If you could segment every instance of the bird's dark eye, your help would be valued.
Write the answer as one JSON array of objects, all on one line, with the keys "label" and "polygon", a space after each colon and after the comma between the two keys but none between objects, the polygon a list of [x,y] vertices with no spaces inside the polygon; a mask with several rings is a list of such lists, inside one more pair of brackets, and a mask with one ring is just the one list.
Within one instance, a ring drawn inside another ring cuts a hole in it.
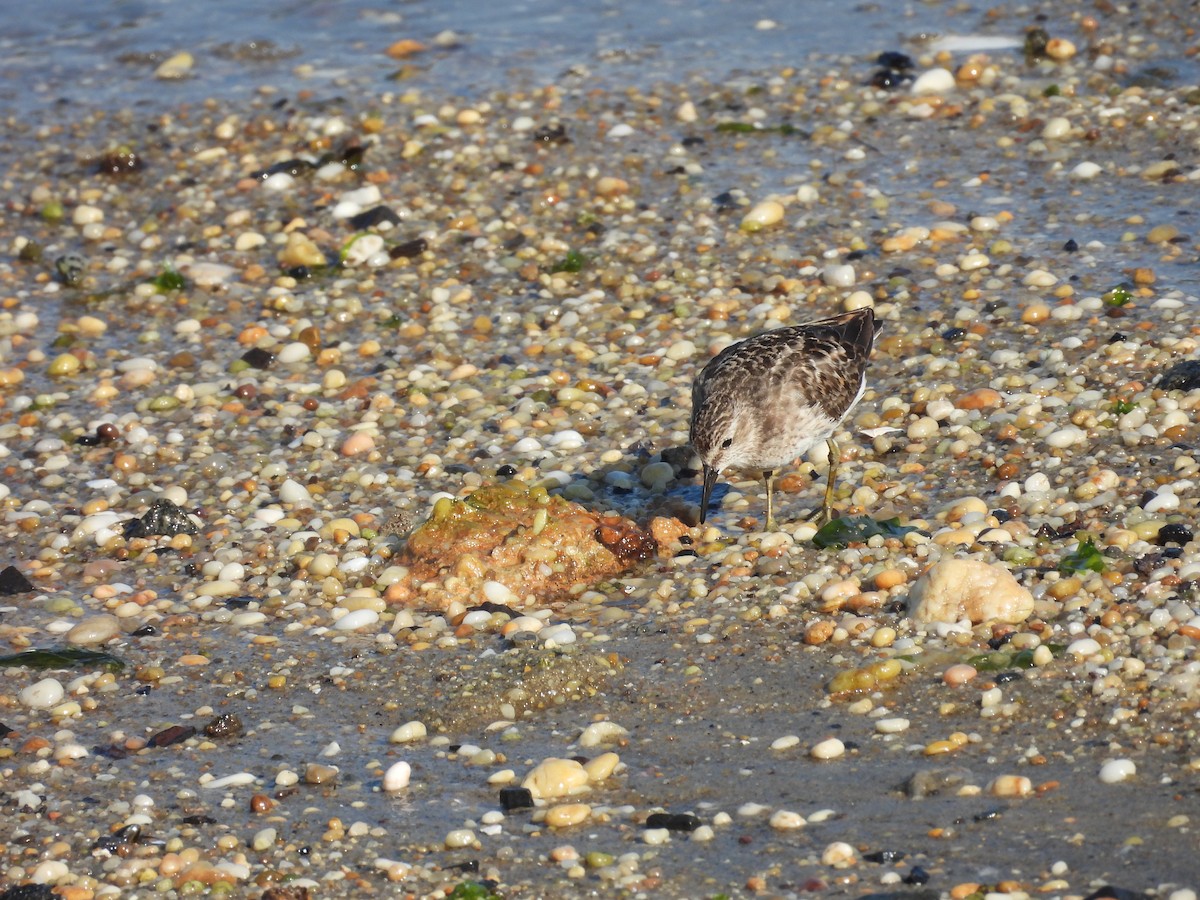
[{"label": "bird's dark eye", "polygon": [[732,446],[733,440],[732,438],[728,438],[722,442],[721,446],[724,450]]}]

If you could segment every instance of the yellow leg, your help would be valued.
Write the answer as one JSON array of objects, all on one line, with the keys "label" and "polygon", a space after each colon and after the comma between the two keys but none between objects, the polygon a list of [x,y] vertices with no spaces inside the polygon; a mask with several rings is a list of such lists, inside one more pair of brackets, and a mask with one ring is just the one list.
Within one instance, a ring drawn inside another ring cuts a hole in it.
[{"label": "yellow leg", "polygon": [[820,527],[832,520],[832,506],[836,483],[837,472],[840,465],[840,449],[833,438],[828,438],[827,443],[829,459],[826,490],[822,507],[812,520]]},{"label": "yellow leg", "polygon": [[773,482],[776,474],[776,470],[768,470],[763,472],[763,477],[766,485],[767,495],[767,515],[766,530],[770,532],[777,530],[773,514]]}]

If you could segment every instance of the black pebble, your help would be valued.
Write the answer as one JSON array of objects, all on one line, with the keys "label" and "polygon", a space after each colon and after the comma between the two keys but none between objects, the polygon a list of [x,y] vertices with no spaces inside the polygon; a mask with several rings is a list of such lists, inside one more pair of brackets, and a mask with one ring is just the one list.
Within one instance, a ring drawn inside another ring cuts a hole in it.
[{"label": "black pebble", "polygon": [[1168,523],[1160,529],[1156,538],[1156,543],[1161,546],[1171,543],[1182,545],[1189,543],[1193,538],[1193,531],[1182,523]]},{"label": "black pebble", "polygon": [[1147,895],[1141,892],[1113,886],[1111,885],[1104,885],[1086,897],[1085,900],[1146,900]]},{"label": "black pebble", "polygon": [[888,68],[899,70],[909,70],[914,68],[914,63],[911,57],[901,52],[895,51],[883,51],[876,57],[875,64]]},{"label": "black pebble", "polygon": [[309,267],[304,265],[300,265],[286,268],[283,273],[297,281],[305,281],[311,278],[312,273]]},{"label": "black pebble", "polygon": [[275,361],[275,356],[270,352],[261,348],[252,348],[242,355],[241,359],[249,366],[256,369],[268,369]]},{"label": "black pebble", "polygon": [[946,340],[960,340],[966,336],[966,330],[960,327],[951,327],[942,332],[942,338]]},{"label": "black pebble", "polygon": [[1022,673],[1017,670],[1007,670],[996,673],[993,680],[998,684],[1005,684],[1019,679],[1023,677]]},{"label": "black pebble", "polygon": [[0,895],[0,900],[58,900],[58,896],[53,891],[48,884],[15,884]]},{"label": "black pebble", "polygon": [[1189,391],[1200,387],[1200,360],[1188,360],[1179,363],[1167,370],[1160,378],[1158,382],[1158,387],[1163,390],[1174,390]]},{"label": "black pebble", "polygon": [[1110,344],[1128,341],[1127,335],[1121,332],[1115,332],[1108,338],[1107,343]]},{"label": "black pebble", "polygon": [[396,225],[401,222],[400,216],[392,209],[383,205],[378,205],[349,218],[348,223],[354,230],[362,230],[372,228],[376,228],[382,224]]},{"label": "black pebble", "polygon": [[694,831],[702,824],[699,818],[693,814],[687,813],[672,814],[668,813],[655,813],[648,816],[645,827],[654,829],[663,828],[671,831],[688,832]]},{"label": "black pebble", "polygon": [[926,870],[919,866],[913,866],[909,873],[903,876],[902,880],[905,884],[914,885],[924,885],[929,881],[931,876]]},{"label": "black pebble", "polygon": [[148,637],[158,635],[158,630],[153,624],[146,624],[131,632],[131,636],[136,637]]},{"label": "black pebble", "polygon": [[147,513],[140,518],[129,521],[125,526],[124,533],[125,538],[142,538],[153,535],[173,536],[179,534],[196,534],[199,530],[185,511],[169,500],[159,499],[154,502]]},{"label": "black pebble", "polygon": [[496,473],[496,477],[503,478],[512,478],[517,474],[517,470],[514,466],[507,464],[500,466]]},{"label": "black pebble", "polygon": [[421,255],[428,247],[428,243],[426,239],[422,238],[417,238],[389,248],[389,257],[393,259],[404,258],[411,258]]},{"label": "black pebble", "polygon": [[501,789],[499,798],[502,809],[507,812],[529,809],[533,808],[534,804],[531,791],[522,787],[506,787]]},{"label": "black pebble", "polygon": [[0,595],[10,595],[29,592],[34,589],[32,584],[15,566],[9,565],[0,572]]},{"label": "black pebble", "polygon": [[888,864],[901,861],[906,856],[905,852],[897,850],[882,850],[870,852],[863,855],[865,861],[882,864]]},{"label": "black pebble", "polygon": [[1069,239],[1064,244],[1062,249],[1066,252],[1073,253],[1078,251],[1079,247],[1078,243],[1073,239]]}]

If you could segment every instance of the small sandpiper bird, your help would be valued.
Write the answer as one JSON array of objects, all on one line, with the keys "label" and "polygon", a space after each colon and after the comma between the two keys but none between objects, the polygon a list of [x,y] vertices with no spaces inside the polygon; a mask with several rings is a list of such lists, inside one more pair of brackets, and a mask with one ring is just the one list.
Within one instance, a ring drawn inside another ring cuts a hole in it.
[{"label": "small sandpiper bird", "polygon": [[767,489],[767,530],[776,530],[773,512],[773,481],[778,469],[825,440],[831,457],[824,501],[817,520],[822,524],[829,522],[840,452],[832,435],[859,400],[865,388],[865,373],[877,325],[872,309],[866,308],[804,324],[768,331],[729,346],[708,362],[693,384],[690,440],[704,467],[700,523],[705,522],[712,490],[720,473],[728,469],[760,470]]}]

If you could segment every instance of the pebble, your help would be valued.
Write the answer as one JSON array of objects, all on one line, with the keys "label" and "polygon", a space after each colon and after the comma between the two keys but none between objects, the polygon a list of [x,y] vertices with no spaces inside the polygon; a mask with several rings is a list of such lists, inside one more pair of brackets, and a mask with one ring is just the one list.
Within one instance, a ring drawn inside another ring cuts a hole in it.
[{"label": "pebble", "polygon": [[742,218],[741,229],[746,232],[753,233],[780,223],[784,219],[785,209],[779,201],[769,200],[757,204]]},{"label": "pebble", "polygon": [[857,855],[855,849],[846,842],[833,842],[826,847],[822,853],[821,862],[825,865],[840,869],[849,867],[857,864]]},{"label": "pebble", "polygon": [[785,810],[779,810],[772,814],[769,820],[770,827],[782,831],[799,829],[804,827],[807,823],[803,816],[796,812]]},{"label": "pebble", "polygon": [[194,65],[194,59],[191,53],[183,51],[171,56],[158,65],[154,73],[156,78],[164,80],[178,80],[189,76]]},{"label": "pebble", "polygon": [[542,761],[528,774],[522,783],[522,787],[530,790],[535,799],[552,799],[579,793],[587,788],[589,777],[583,765],[575,760],[550,757]]},{"label": "pebble", "polygon": [[1101,767],[1099,773],[1099,780],[1105,784],[1113,784],[1132,779],[1136,775],[1137,769],[1134,761],[1124,758],[1106,761]]},{"label": "pebble", "polygon": [[824,760],[829,760],[839,758],[845,754],[845,747],[844,742],[837,738],[829,738],[815,744],[810,750],[810,756],[815,759]]},{"label": "pebble", "polygon": [[410,721],[400,726],[393,731],[389,738],[389,743],[409,743],[424,739],[428,733],[425,724],[419,721]]},{"label": "pebble", "polygon": [[920,74],[914,81],[911,88],[911,93],[917,96],[938,95],[949,93],[956,89],[957,84],[954,74],[946,68],[940,67],[934,67]]},{"label": "pebble", "polygon": [[405,789],[409,786],[411,775],[411,765],[404,761],[396,761],[385,772],[382,783],[383,790],[388,793]]},{"label": "pebble", "polygon": [[988,786],[987,791],[994,796],[1001,797],[1023,798],[1030,796],[1033,792],[1033,786],[1031,780],[1025,776],[1009,775],[1002,775],[993,780]]},{"label": "pebble", "polygon": [[778,738],[770,745],[770,750],[781,751],[797,746],[800,742],[799,736],[795,735],[789,735]]},{"label": "pebble", "polygon": [[19,694],[21,704],[30,709],[49,709],[59,704],[65,696],[65,691],[63,686],[56,678],[44,678],[22,689]]},{"label": "pebble", "polygon": [[593,810],[590,805],[579,803],[557,805],[547,810],[545,814],[545,823],[551,827],[560,828],[571,827],[582,823],[587,820]]},{"label": "pebble", "polygon": [[881,734],[897,734],[908,730],[910,726],[910,720],[902,717],[889,717],[878,719],[875,723],[875,730]]},{"label": "pebble", "polygon": [[362,608],[347,613],[335,621],[333,627],[340,631],[351,631],[375,625],[380,619],[379,613],[372,609]]},{"label": "pebble", "polygon": [[578,743],[581,748],[591,748],[608,743],[621,742],[627,737],[629,732],[617,723],[605,720],[593,723],[585,728],[581,734]]},{"label": "pebble", "polygon": [[1095,162],[1087,161],[1083,161],[1074,166],[1071,170],[1070,176],[1077,180],[1090,180],[1094,178],[1102,172],[1102,167]]},{"label": "pebble", "polygon": [[98,614],[85,618],[72,627],[65,635],[65,639],[69,644],[77,646],[89,646],[102,644],[113,639],[121,633],[120,620],[115,616],[108,614]]}]

